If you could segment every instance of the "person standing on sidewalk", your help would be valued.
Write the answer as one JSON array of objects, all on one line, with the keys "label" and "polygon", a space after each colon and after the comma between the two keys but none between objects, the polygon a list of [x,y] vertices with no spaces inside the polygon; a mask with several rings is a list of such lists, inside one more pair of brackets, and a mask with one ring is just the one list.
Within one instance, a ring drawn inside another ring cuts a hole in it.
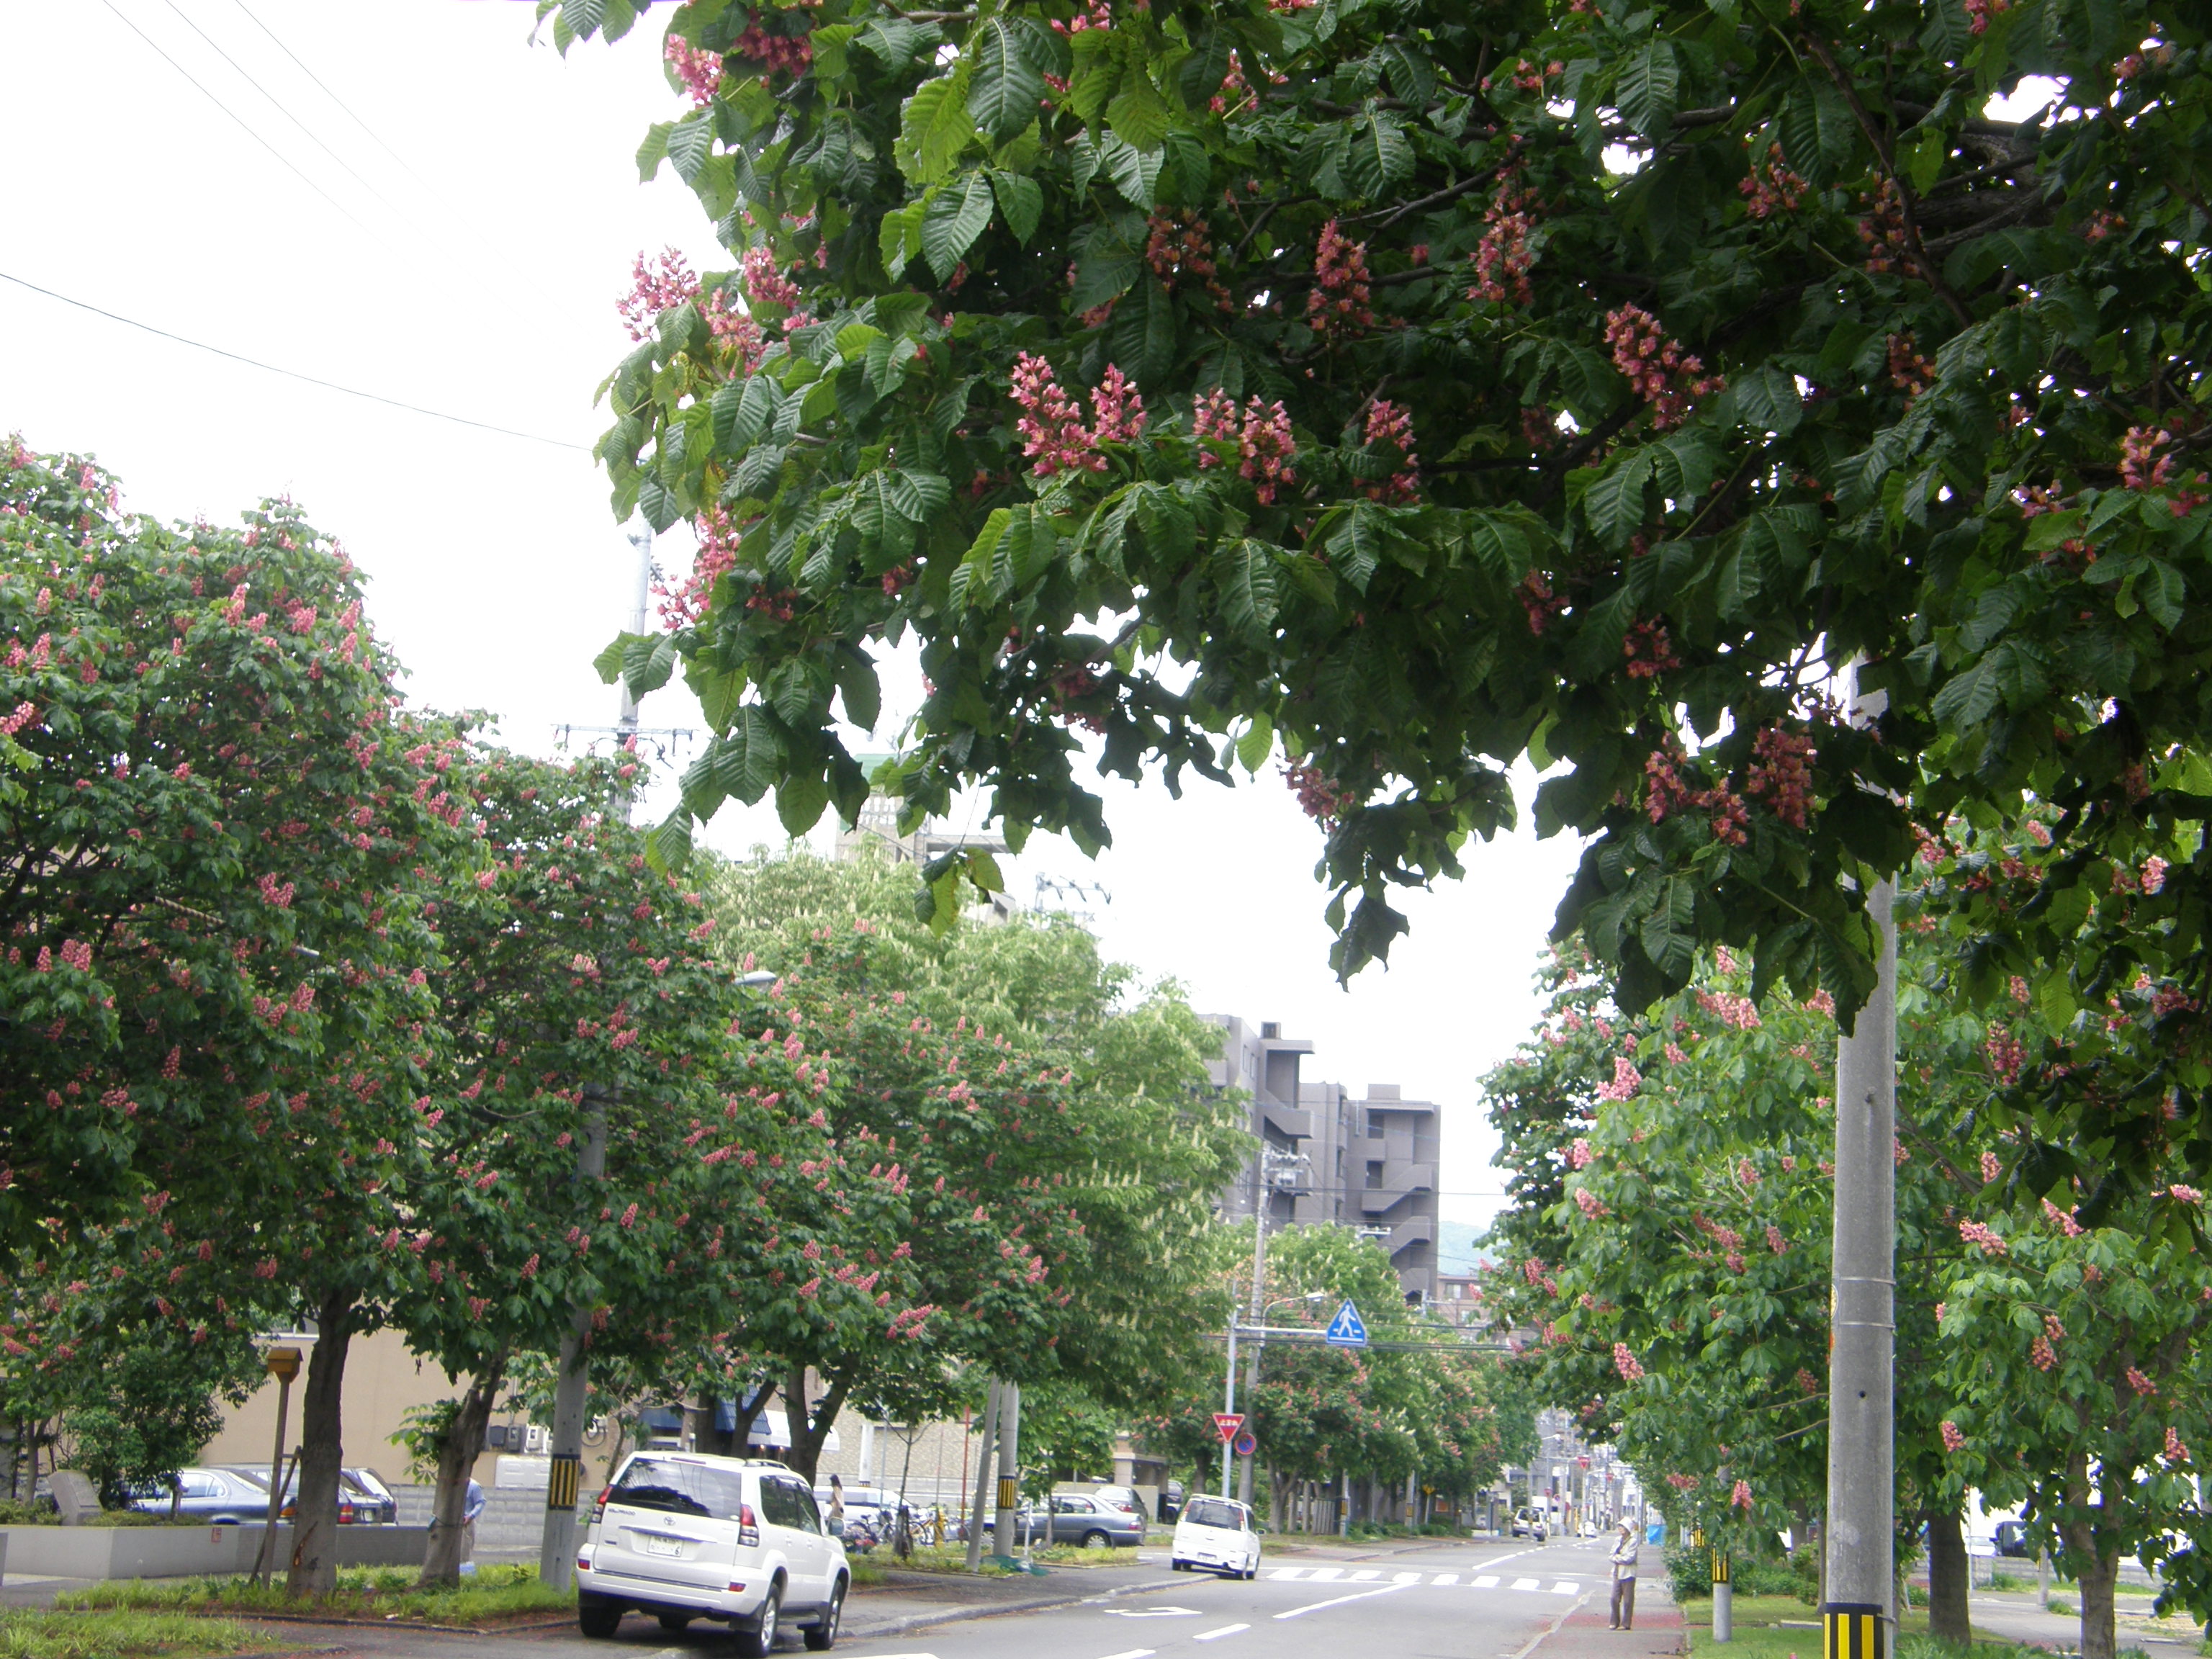
[{"label": "person standing on sidewalk", "polygon": [[1632,1628],[1639,1540],[1633,1523],[1625,1519],[1619,1526],[1619,1537],[1610,1556],[1612,1573],[1610,1628],[1624,1630]]}]

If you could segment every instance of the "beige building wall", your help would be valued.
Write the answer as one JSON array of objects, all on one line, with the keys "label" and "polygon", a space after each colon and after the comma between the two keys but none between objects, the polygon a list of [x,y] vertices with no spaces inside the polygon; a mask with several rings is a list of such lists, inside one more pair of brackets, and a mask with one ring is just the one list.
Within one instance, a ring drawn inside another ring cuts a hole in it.
[{"label": "beige building wall", "polygon": [[[456,1396],[466,1382],[448,1378],[440,1367],[410,1352],[400,1333],[385,1330],[352,1339],[349,1347],[341,1404],[343,1463],[375,1469],[390,1486],[409,1481],[405,1449],[392,1441],[408,1410]],[[278,1387],[270,1379],[240,1407],[228,1411],[223,1426],[200,1456],[202,1464],[268,1467],[274,1443]],[[287,1456],[299,1443],[300,1399],[317,1338],[312,1334],[286,1333],[271,1340],[302,1349],[303,1371],[293,1386],[287,1429]],[[583,1481],[588,1491],[605,1482],[606,1457],[586,1446]],[[488,1451],[478,1459],[473,1474],[487,1489],[496,1485],[500,1454]]]}]

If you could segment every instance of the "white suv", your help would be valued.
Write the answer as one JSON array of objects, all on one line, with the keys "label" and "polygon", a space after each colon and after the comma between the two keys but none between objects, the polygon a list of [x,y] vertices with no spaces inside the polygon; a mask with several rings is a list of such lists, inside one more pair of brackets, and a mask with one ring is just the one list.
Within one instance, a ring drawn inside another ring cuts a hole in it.
[{"label": "white suv", "polygon": [[809,1485],[781,1464],[681,1452],[651,1451],[630,1455],[598,1501],[577,1559],[580,1628],[589,1638],[611,1637],[627,1610],[653,1613],[666,1631],[680,1631],[696,1618],[728,1620],[740,1655],[757,1659],[771,1652],[781,1625],[799,1626],[808,1650],[828,1650],[836,1641],[850,1577],[842,1542],[829,1534]]}]

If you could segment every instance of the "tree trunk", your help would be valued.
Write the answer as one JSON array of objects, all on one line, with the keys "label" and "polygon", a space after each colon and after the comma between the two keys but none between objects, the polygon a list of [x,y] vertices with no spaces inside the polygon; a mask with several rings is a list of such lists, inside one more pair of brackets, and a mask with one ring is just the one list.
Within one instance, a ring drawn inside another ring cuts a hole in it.
[{"label": "tree trunk", "polygon": [[817,1406],[809,1408],[804,1367],[793,1369],[784,1391],[791,1443],[789,1467],[811,1485],[815,1480],[821,1449],[850,1386],[848,1378],[834,1379]]},{"label": "tree trunk", "polygon": [[465,1508],[470,1473],[482,1451],[489,1421],[501,1382],[507,1356],[502,1350],[463,1393],[448,1433],[440,1450],[426,1553],[418,1582],[422,1586],[457,1585],[466,1531]]},{"label": "tree trunk", "polygon": [[2116,1636],[2114,1597],[2119,1560],[2118,1550],[2095,1555],[2079,1573],[2078,1584],[2081,1594],[2080,1619],[2080,1644],[2081,1659],[2116,1659]]},{"label": "tree trunk", "polygon": [[1960,1510],[1954,1509],[1948,1511],[1924,1511],[1926,1525],[1929,1571],[1929,1634],[1936,1639],[1964,1647],[1972,1642],[1968,1601],[1970,1562],[1966,1551]]},{"label": "tree trunk", "polygon": [[301,1402],[300,1455],[295,1499],[294,1547],[287,1583],[287,1595],[295,1598],[327,1593],[335,1588],[337,1567],[336,1534],[342,1458],[342,1389],[343,1374],[356,1311],[350,1291],[332,1291],[325,1295],[318,1310],[318,1334],[309,1362]]},{"label": "tree trunk", "polygon": [[1269,1465],[1267,1469],[1269,1493],[1268,1523],[1270,1531],[1279,1534],[1285,1530],[1285,1493],[1284,1484],[1276,1466]]}]

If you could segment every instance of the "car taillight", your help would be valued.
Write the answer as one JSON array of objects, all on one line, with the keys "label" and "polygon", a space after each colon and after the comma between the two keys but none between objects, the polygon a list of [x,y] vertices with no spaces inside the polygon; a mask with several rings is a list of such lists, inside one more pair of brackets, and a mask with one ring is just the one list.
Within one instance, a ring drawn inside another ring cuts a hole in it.
[{"label": "car taillight", "polygon": [[590,1556],[580,1555],[576,1560],[576,1568],[581,1571],[588,1571],[592,1570],[592,1563]]},{"label": "car taillight", "polygon": [[760,1541],[760,1536],[754,1510],[750,1504],[741,1504],[738,1518],[739,1529],[738,1544],[744,1547],[757,1547]]},{"label": "car taillight", "polygon": [[602,1520],[605,1508],[613,1490],[612,1486],[609,1485],[602,1489],[596,1500],[592,1517],[592,1524],[597,1524]]},{"label": "car taillight", "polygon": [[354,1507],[348,1504],[341,1504],[338,1508],[337,1517],[339,1524],[349,1524],[353,1522],[355,1519]]}]

